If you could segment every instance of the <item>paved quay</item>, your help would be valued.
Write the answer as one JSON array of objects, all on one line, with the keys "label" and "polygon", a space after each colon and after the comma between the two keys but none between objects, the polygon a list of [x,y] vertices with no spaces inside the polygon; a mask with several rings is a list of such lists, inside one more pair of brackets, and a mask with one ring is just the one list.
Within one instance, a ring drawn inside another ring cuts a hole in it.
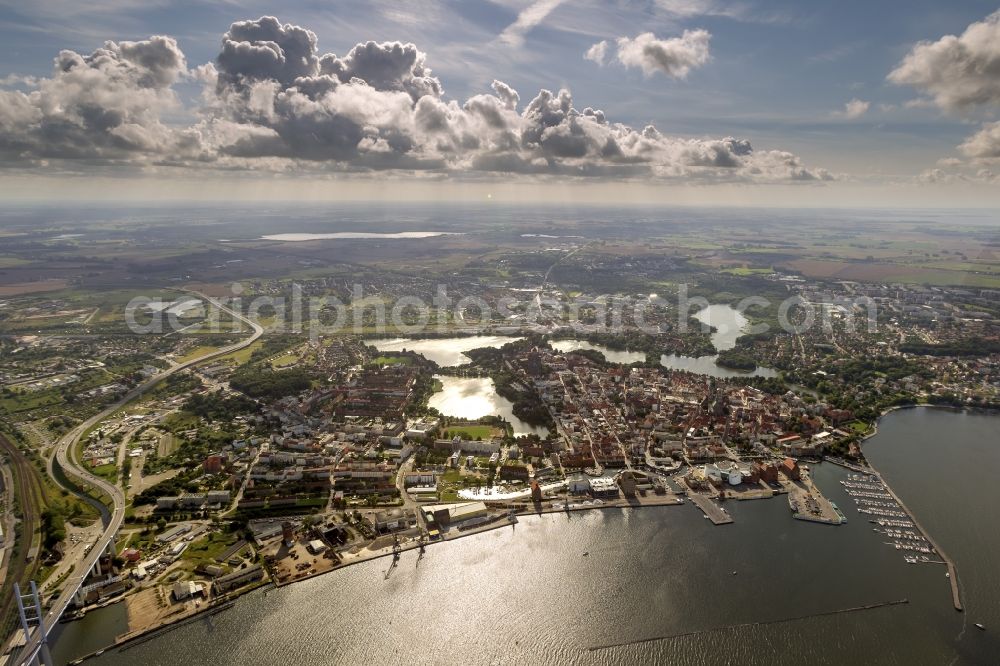
[{"label": "paved quay", "polygon": [[693,492],[688,493],[689,499],[716,525],[730,524],[734,522],[732,518],[724,508],[704,495]]},{"label": "paved quay", "polygon": [[822,493],[808,474],[803,474],[802,479],[797,482],[787,481],[783,484],[788,491],[789,506],[795,519],[833,525],[840,525],[846,522],[843,516],[837,509]]}]

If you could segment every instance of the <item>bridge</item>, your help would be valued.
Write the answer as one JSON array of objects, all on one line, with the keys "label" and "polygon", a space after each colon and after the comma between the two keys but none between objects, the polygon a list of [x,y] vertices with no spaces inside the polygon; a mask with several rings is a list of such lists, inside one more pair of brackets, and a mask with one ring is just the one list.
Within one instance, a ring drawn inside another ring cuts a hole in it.
[{"label": "bridge", "polygon": [[255,342],[264,332],[260,325],[203,293],[191,291],[222,311],[247,325],[253,330],[251,336],[239,342],[171,367],[155,375],[131,390],[115,403],[85,421],[57,441],[55,458],[64,473],[85,488],[94,487],[110,499],[111,509],[106,517],[105,529],[81,562],[76,565],[64,583],[60,595],[51,601],[47,613],[40,609],[15,664],[24,665],[37,663],[41,657],[46,666],[51,666],[46,643],[48,629],[57,623],[91,571],[95,569],[104,551],[113,548],[115,537],[124,520],[126,501],[123,489],[89,472],[75,461],[75,448],[82,436],[93,427],[172,375],[208,360],[240,350]]}]

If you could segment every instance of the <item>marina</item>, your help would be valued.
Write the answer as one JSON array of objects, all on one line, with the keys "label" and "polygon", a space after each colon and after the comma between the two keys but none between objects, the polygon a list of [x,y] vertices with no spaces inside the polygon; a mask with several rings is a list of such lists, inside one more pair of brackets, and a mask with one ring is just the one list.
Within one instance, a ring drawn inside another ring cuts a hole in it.
[{"label": "marina", "polygon": [[[290,645],[281,638],[288,622],[309,626],[314,638],[338,644],[338,658],[375,659],[375,649],[358,628],[376,619],[393,624],[392,647],[400,650],[421,640],[424,624],[392,603],[401,590],[411,588],[433,606],[447,610],[476,602],[488,589],[497,591],[495,613],[540,622],[556,607],[569,621],[513,646],[481,630],[462,614],[455,615],[460,641],[441,649],[441,655],[457,660],[476,648],[495,661],[532,655],[551,661],[608,664],[631,660],[663,662],[703,655],[707,643],[727,634],[740,646],[771,642],[793,649],[798,660],[775,658],[772,663],[830,662],[857,663],[873,653],[891,649],[904,663],[947,663],[955,653],[954,644],[961,622],[944,602],[949,584],[941,567],[910,567],[905,562],[930,563],[934,556],[884,545],[902,532],[918,533],[911,519],[862,515],[846,490],[856,481],[838,467],[818,464],[810,469],[817,485],[851,520],[843,529],[826,530],[788,519],[784,502],[725,502],[734,523],[722,531],[694,511],[661,512],[622,508],[593,511],[562,510],[521,517],[516,528],[496,529],[441,543],[421,557],[405,551],[390,578],[384,579],[385,565],[372,561],[274,590],[247,594],[212,623],[194,622],[123,652],[109,649],[97,662],[167,664],[206,656],[222,663],[262,663],[261,655],[285,648],[293,658],[316,663],[330,657],[310,640]],[[998,622],[987,597],[995,579],[991,561],[970,560],[969,544],[951,538],[970,588],[969,616],[986,627]],[[924,498],[931,509],[928,527],[948,534],[950,495],[939,493]],[[986,663],[992,633],[975,631],[960,638],[961,648],[976,663]],[[605,571],[608,578],[584,595],[566,593],[560,580]],[[894,451],[891,437],[918,412],[901,413],[883,426],[877,453]],[[877,604],[881,600],[909,598],[910,604],[873,608],[866,614],[812,615]],[[833,648],[817,646],[812,637],[823,630],[851,636],[851,640]],[[775,538],[789,557],[788,576],[772,577]],[[518,561],[523,573],[515,585],[504,576],[497,561]],[[921,483],[902,478],[898,490],[922,498]],[[697,604],[694,600],[725,593],[734,596],[729,604]],[[829,575],[801,577],[798,561],[828,571]],[[634,612],[636,603],[657,609],[657,622]],[[249,622],[262,622],[262,632],[247,637],[238,630]],[[754,604],[767,610],[764,619],[743,612]],[[634,603],[605,603],[623,591]],[[957,416],[935,411],[932,418],[946,424]],[[320,619],[310,610],[317,601],[329,609]],[[882,493],[866,473],[863,483],[876,487],[852,489]],[[897,467],[872,454],[876,463],[894,471]],[[748,649],[736,652],[747,661],[756,653]],[[597,607],[601,622],[588,624]],[[841,583],[849,577],[857,584],[849,588]],[[546,604],[537,604],[537,594],[545,594]],[[470,587],[459,593],[456,580]],[[590,652],[592,646],[615,646]],[[59,626],[75,630],[77,622]]]},{"label": "marina", "polygon": [[912,519],[902,520],[910,515],[891,493],[880,477],[873,473],[869,474],[853,472],[841,484],[848,495],[854,499],[860,513],[871,516],[881,516],[868,521],[878,526],[872,529],[890,540],[882,542],[903,553],[905,562],[913,564],[920,562],[945,564],[944,559],[939,559],[937,551]]}]

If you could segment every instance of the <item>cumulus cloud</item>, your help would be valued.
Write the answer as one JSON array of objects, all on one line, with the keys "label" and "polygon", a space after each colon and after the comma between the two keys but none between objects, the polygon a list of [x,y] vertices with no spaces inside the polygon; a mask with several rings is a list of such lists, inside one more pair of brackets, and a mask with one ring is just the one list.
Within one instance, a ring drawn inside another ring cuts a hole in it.
[{"label": "cumulus cloud", "polygon": [[107,42],[88,56],[64,49],[55,60],[52,77],[34,81],[35,88],[29,92],[0,90],[0,153],[10,159],[79,158],[113,158],[135,153],[162,153],[183,151],[193,138],[189,133],[168,127],[160,120],[160,112],[177,107],[177,99],[171,86],[186,72],[185,58],[172,37],[155,36],[143,41]]},{"label": "cumulus cloud", "polygon": [[[906,103],[908,108],[933,106],[950,113],[967,115],[975,111],[993,115],[1000,106],[1000,10],[968,26],[961,35],[947,35],[936,40],[917,43],[888,76],[888,80],[896,84],[912,86],[925,95]],[[992,171],[979,169],[975,174],[967,173],[976,166],[1000,160],[1000,122],[988,122],[958,146],[958,151],[971,160],[968,164],[956,160],[920,175],[921,182],[953,182],[957,180],[994,183],[996,179]]]},{"label": "cumulus cloud", "polygon": [[858,119],[867,113],[870,108],[871,102],[855,98],[846,103],[843,110],[835,112],[834,115],[851,120]]},{"label": "cumulus cloud", "polygon": [[626,67],[640,68],[647,77],[660,72],[671,78],[684,79],[692,69],[702,66],[710,59],[709,43],[712,35],[707,30],[685,30],[680,37],[658,40],[652,32],[642,33],[634,38],[621,37],[617,41],[617,57],[620,63]]},{"label": "cumulus cloud", "polygon": [[592,45],[584,54],[584,58],[600,65],[604,64],[606,59],[608,44],[607,40],[603,40]]},{"label": "cumulus cloud", "polygon": [[[825,180],[833,177],[825,170],[807,168],[796,155],[780,150],[756,150],[746,138],[685,138],[666,136],[651,125],[638,130],[610,119],[600,109],[577,107],[569,90],[541,90],[524,105],[517,90],[502,81],[493,81],[491,92],[475,95],[463,102],[446,98],[441,84],[428,67],[426,55],[413,44],[397,42],[360,42],[344,56],[321,52],[312,31],[265,17],[234,23],[224,36],[216,61],[188,70],[184,57],[171,38],[153,37],[143,42],[110,42],[87,57],[63,51],[52,75],[30,92],[0,91],[0,155],[7,164],[52,158],[79,159],[81,164],[122,161],[129,164],[200,165],[207,168],[430,172],[455,176],[508,174],[712,182],[726,181],[759,182]],[[655,69],[678,77],[707,56],[707,33],[696,31],[677,39],[696,51],[683,57],[684,47],[669,46],[670,58],[656,57]],[[185,110],[198,120],[189,126],[168,125],[159,113],[179,106],[172,87],[183,77],[203,84],[197,107]]]},{"label": "cumulus cloud", "polygon": [[893,83],[911,86],[928,95],[938,107],[948,111],[963,111],[976,107],[1000,104],[1000,12],[996,12],[981,21],[973,23],[959,36],[947,35],[934,42],[918,42],[887,77]]},{"label": "cumulus cloud", "polygon": [[223,38],[221,51],[217,59],[220,85],[248,85],[255,81],[272,80],[287,86],[300,76],[316,76],[319,68],[319,60],[316,54],[317,37],[313,32],[290,24],[281,24],[275,17],[263,17],[257,20],[234,22]]},{"label": "cumulus cloud", "polygon": [[968,157],[980,160],[1000,159],[1000,122],[986,123],[980,131],[967,138],[959,147],[960,151]]},{"label": "cumulus cloud", "polygon": [[1000,176],[987,168],[973,169],[950,169],[934,168],[922,172],[916,179],[918,183],[929,185],[949,185],[956,184],[989,185],[1000,184]]},{"label": "cumulus cloud", "polygon": [[13,74],[8,75],[0,78],[0,87],[20,86],[29,87],[35,87],[38,82],[38,78],[33,76]]}]

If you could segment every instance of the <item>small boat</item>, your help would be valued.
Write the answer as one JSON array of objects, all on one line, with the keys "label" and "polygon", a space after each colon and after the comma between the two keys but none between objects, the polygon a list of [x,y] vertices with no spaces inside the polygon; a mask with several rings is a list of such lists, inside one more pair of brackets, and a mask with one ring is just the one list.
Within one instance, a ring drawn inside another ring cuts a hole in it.
[{"label": "small boat", "polygon": [[987,630],[986,629],[984,625],[980,623],[975,623],[975,627],[983,631]]},{"label": "small boat", "polygon": [[584,557],[589,556],[589,551],[586,551],[582,554]]},{"label": "small boat", "polygon": [[732,571],[732,575],[735,576],[737,575],[737,571],[733,570],[735,571]]}]

